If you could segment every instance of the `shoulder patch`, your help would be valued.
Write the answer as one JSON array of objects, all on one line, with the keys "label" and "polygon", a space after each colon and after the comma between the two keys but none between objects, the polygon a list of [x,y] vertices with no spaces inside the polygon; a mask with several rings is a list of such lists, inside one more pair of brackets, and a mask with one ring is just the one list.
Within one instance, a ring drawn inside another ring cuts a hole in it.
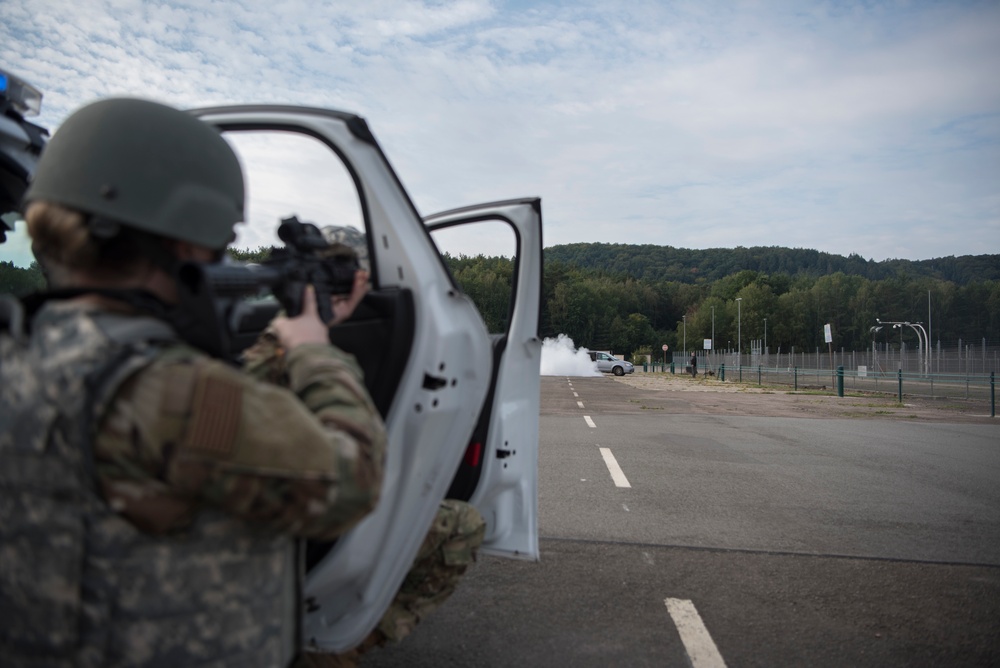
[{"label": "shoulder patch", "polygon": [[233,450],[239,429],[242,410],[243,394],[243,387],[237,381],[211,376],[203,376],[196,385],[192,407],[192,420],[181,447],[221,455],[229,455]]}]

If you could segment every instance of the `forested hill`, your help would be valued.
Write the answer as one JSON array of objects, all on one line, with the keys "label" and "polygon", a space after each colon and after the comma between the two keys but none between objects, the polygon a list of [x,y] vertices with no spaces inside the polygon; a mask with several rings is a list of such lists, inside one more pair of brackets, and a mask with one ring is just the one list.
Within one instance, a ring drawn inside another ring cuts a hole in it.
[{"label": "forested hill", "polygon": [[673,281],[687,283],[710,283],[743,270],[748,270],[768,274],[806,275],[816,277],[838,273],[860,276],[872,280],[881,280],[901,276],[912,279],[928,277],[964,285],[972,281],[1000,280],[1000,255],[953,256],[917,261],[895,259],[878,262],[867,260],[856,254],[846,257],[813,250],[776,247],[738,247],[733,249],[719,248],[700,250],[677,248],[666,246],[592,243],[576,243],[545,248],[546,260],[623,275],[646,281]]}]

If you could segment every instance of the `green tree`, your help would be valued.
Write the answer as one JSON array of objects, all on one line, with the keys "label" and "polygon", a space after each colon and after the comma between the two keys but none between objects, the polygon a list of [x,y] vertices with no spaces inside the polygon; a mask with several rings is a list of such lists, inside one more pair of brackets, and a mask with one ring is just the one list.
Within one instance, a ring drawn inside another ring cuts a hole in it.
[{"label": "green tree", "polygon": [[33,261],[27,269],[18,267],[9,261],[0,261],[0,294],[10,294],[20,297],[35,292],[44,290],[47,283],[38,261]]}]

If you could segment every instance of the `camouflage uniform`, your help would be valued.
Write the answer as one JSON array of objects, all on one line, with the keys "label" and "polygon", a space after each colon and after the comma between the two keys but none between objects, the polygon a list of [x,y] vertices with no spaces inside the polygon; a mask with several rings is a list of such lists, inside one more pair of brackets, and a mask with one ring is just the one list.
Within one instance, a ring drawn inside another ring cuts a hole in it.
[{"label": "camouflage uniform", "polygon": [[399,641],[409,634],[420,620],[443,603],[456,589],[459,579],[474,560],[478,549],[484,539],[485,522],[474,507],[462,501],[446,499],[441,502],[435,518],[412,566],[391,605],[380,621],[377,631],[388,640]]},{"label": "camouflage uniform", "polygon": [[0,649],[5,665],[88,666],[282,665],[298,649],[296,556],[291,535],[331,539],[353,524],[374,506],[380,490],[385,430],[351,360],[329,345],[302,345],[284,359],[288,390],[259,382],[178,342],[164,323],[74,303],[48,303],[35,318],[30,336],[19,337],[0,332],[0,529]]},{"label": "camouflage uniform", "polygon": [[[484,538],[485,522],[474,507],[462,501],[446,499],[441,502],[434,520],[400,589],[377,626],[358,648],[341,655],[307,654],[299,667],[313,667],[354,666],[361,652],[389,641],[398,642],[410,633],[419,621],[443,603],[454,591],[461,576],[475,559],[476,553]],[[254,346],[244,353],[245,370],[256,378],[282,384],[288,381],[283,351],[272,333],[265,332]]]}]

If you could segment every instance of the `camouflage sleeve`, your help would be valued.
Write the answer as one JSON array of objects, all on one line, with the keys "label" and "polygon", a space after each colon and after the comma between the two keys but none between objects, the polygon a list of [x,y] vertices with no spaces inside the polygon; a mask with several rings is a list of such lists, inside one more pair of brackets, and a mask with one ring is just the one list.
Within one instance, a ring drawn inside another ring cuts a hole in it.
[{"label": "camouflage sleeve", "polygon": [[[255,343],[244,351],[241,356],[244,372],[258,380],[275,384],[285,387],[289,387],[290,379],[288,373],[288,357],[274,330],[269,327],[262,332]],[[354,356],[341,350],[334,346],[333,349],[341,361],[353,374],[359,382],[363,383],[363,371]]]},{"label": "camouflage sleeve", "polygon": [[244,371],[251,376],[259,380],[288,387],[288,379],[285,370],[284,350],[279,341],[275,332],[269,326],[258,338],[252,346],[243,351],[241,358]]},{"label": "camouflage sleeve", "polygon": [[373,508],[380,492],[385,444],[384,425],[365,390],[353,358],[328,345],[307,345],[295,349],[283,359],[289,388],[261,382],[222,363],[199,356],[160,359],[128,381],[121,389],[98,430],[95,451],[100,482],[109,504],[143,530],[159,533],[184,527],[203,504],[216,506],[236,516],[299,536],[329,539],[346,530]]}]

